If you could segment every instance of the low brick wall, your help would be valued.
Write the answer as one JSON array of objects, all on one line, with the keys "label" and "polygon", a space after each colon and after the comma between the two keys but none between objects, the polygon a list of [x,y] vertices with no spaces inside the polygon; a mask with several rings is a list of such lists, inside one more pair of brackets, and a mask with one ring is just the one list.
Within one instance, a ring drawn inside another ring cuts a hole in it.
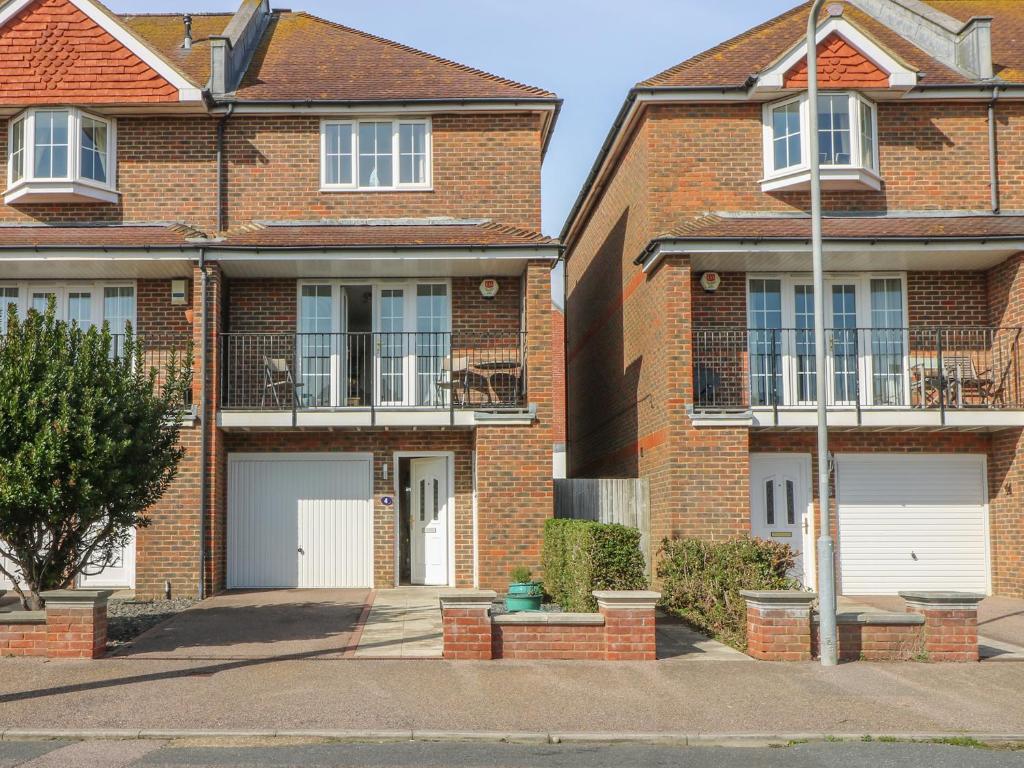
[{"label": "low brick wall", "polygon": [[[907,603],[907,613],[841,613],[837,615],[838,656],[841,660],[963,662],[978,661],[977,622],[977,604],[983,596],[966,593],[943,592],[900,592]],[[816,657],[818,648],[818,620],[811,610],[816,594],[800,592],[749,592],[741,593],[747,601],[748,654],[757,659],[771,661],[800,661]]]},{"label": "low brick wall", "polygon": [[497,596],[494,591],[453,591],[440,596],[444,642],[444,658],[450,660],[520,659],[543,660],[654,660],[656,656],[655,621],[654,607],[660,595],[653,592],[628,592],[602,591],[594,593],[599,605],[599,613],[522,613],[491,616],[491,608]]},{"label": "low brick wall", "polygon": [[44,611],[28,612],[0,613],[0,656],[26,656],[71,659],[92,659],[101,657],[106,653],[107,633],[107,599],[111,593],[107,591],[77,590],[57,590],[41,593],[46,603]]}]

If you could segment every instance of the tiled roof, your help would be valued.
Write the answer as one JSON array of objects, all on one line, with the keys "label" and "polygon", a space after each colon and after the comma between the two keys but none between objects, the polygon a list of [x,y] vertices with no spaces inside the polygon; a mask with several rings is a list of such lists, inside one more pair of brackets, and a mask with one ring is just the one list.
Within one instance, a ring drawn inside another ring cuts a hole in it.
[{"label": "tiled roof", "polygon": [[[506,79],[302,12],[276,11],[237,92],[238,100],[299,101],[311,100],[362,101],[440,99],[447,100],[470,99],[556,98],[551,92]],[[209,36],[222,33],[232,17],[228,14],[193,15],[193,48],[187,52],[181,48],[184,27],[181,14],[125,15],[122,19],[138,35],[199,84],[205,84],[209,77]]]},{"label": "tiled roof", "polygon": [[[810,3],[803,3],[795,8],[640,83],[637,87],[743,86],[749,78],[756,75],[780,58],[803,39]],[[841,3],[844,7],[844,17],[859,27],[897,58],[903,60],[913,69],[925,74],[921,84],[934,85],[961,84],[971,82],[966,77],[942,64],[873,18],[847,3]],[[927,0],[942,11],[948,5],[974,6],[977,10],[972,15],[998,15],[993,23],[993,47],[997,51],[996,60],[1004,69],[1015,61],[1024,69],[1024,50],[1015,45],[1024,15],[1024,2],[1005,3],[1005,11],[999,1],[941,0]],[[1016,66],[1000,74],[1005,77]],[[989,6],[997,6],[990,13]]]},{"label": "tiled roof", "polygon": [[136,225],[86,226],[0,226],[0,248],[93,247],[132,247],[143,248],[147,247],[188,246],[190,240],[201,237],[203,233],[181,224],[154,224]]},{"label": "tiled roof", "polygon": [[1024,82],[1024,3],[1019,0],[923,0],[928,4],[954,18],[965,23],[975,16],[989,16],[993,18],[992,29],[993,61],[996,76],[1011,82]]},{"label": "tiled roof", "polygon": [[232,18],[231,14],[192,14],[193,46],[189,49],[182,48],[184,33],[184,22],[181,14],[126,14],[119,17],[126,27],[185,75],[198,87],[206,86],[210,73],[210,55],[209,36],[222,34]]},{"label": "tiled roof", "polygon": [[[925,240],[1007,238],[1024,238],[1024,215],[982,215],[954,214],[946,216],[828,216],[823,219],[823,236],[830,239],[902,239]],[[716,239],[733,240],[805,240],[811,237],[810,218],[802,216],[725,216],[710,214],[681,223],[657,239],[692,240]]]},{"label": "tiled roof", "polygon": [[312,248],[458,247],[545,246],[556,245],[556,241],[539,233],[486,221],[457,221],[452,223],[372,223],[290,222],[268,223],[253,225],[227,235],[218,245],[232,247],[274,248],[305,247]]}]

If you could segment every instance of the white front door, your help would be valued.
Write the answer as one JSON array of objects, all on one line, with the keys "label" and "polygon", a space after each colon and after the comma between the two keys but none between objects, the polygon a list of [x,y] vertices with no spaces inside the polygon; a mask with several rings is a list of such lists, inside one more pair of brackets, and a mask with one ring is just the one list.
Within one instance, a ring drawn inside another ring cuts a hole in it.
[{"label": "white front door", "polygon": [[810,503],[810,457],[805,454],[750,454],[751,534],[755,537],[787,544],[796,552],[796,562],[792,575],[806,584],[811,582],[812,575],[804,557],[805,541],[811,538],[812,510]]},{"label": "white front door", "polygon": [[443,457],[415,458],[410,461],[412,490],[410,515],[411,579],[414,584],[429,585],[448,585],[448,534],[450,523],[447,459]]},{"label": "white front door", "polygon": [[116,555],[112,563],[105,568],[90,570],[79,575],[78,580],[78,585],[83,588],[116,588],[129,589],[134,588],[135,576],[135,548],[136,540],[135,531],[133,530],[129,541]]}]

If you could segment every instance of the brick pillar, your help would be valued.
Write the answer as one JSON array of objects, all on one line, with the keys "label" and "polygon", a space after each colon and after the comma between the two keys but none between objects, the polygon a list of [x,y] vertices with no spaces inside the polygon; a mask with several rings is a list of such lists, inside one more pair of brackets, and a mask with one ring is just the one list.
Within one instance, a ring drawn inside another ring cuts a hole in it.
[{"label": "brick pillar", "polygon": [[812,659],[811,628],[811,605],[818,595],[809,592],[791,591],[755,591],[744,590],[739,593],[745,598],[747,606],[747,652],[752,658],[768,661],[803,661]]},{"label": "brick pillar", "polygon": [[923,615],[925,620],[924,631],[924,649],[929,661],[942,662],[975,662],[979,660],[977,628],[977,605],[985,596],[974,593],[935,591],[909,591],[898,593],[906,602],[907,611]]},{"label": "brick pillar", "polygon": [[652,661],[656,659],[655,606],[661,595],[652,591],[593,591],[593,595],[597,600],[600,613],[604,616],[605,658],[611,661]]},{"label": "brick pillar", "polygon": [[497,596],[496,592],[488,590],[454,590],[441,593],[439,599],[442,614],[443,636],[443,657],[447,660],[489,660],[493,658],[492,647],[492,625],[490,609]]},{"label": "brick pillar", "polygon": [[96,659],[105,655],[107,638],[107,600],[112,590],[55,590],[40,593],[45,602],[47,634],[47,644],[46,655],[52,658]]}]

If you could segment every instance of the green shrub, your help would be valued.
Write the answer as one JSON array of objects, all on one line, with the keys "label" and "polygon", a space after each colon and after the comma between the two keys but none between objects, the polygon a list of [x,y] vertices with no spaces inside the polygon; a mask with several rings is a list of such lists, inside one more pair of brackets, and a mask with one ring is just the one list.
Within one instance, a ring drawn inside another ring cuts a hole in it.
[{"label": "green shrub", "polygon": [[625,590],[646,589],[648,585],[645,564],[640,545],[640,531],[617,524],[605,524],[583,520],[551,519],[545,525],[543,550],[544,590],[567,612],[592,612],[597,610],[597,604],[591,593],[595,590]]},{"label": "green shrub", "polygon": [[663,542],[657,571],[661,586],[663,610],[678,616],[697,629],[741,650],[746,650],[746,602],[739,594],[740,590],[783,590],[800,589],[800,583],[788,575],[794,567],[795,553],[788,544],[745,537],[721,542],[711,542],[695,539],[667,539]]},{"label": "green shrub", "polygon": [[532,571],[527,566],[517,566],[510,570],[510,581],[514,584],[523,584],[532,583]]}]

